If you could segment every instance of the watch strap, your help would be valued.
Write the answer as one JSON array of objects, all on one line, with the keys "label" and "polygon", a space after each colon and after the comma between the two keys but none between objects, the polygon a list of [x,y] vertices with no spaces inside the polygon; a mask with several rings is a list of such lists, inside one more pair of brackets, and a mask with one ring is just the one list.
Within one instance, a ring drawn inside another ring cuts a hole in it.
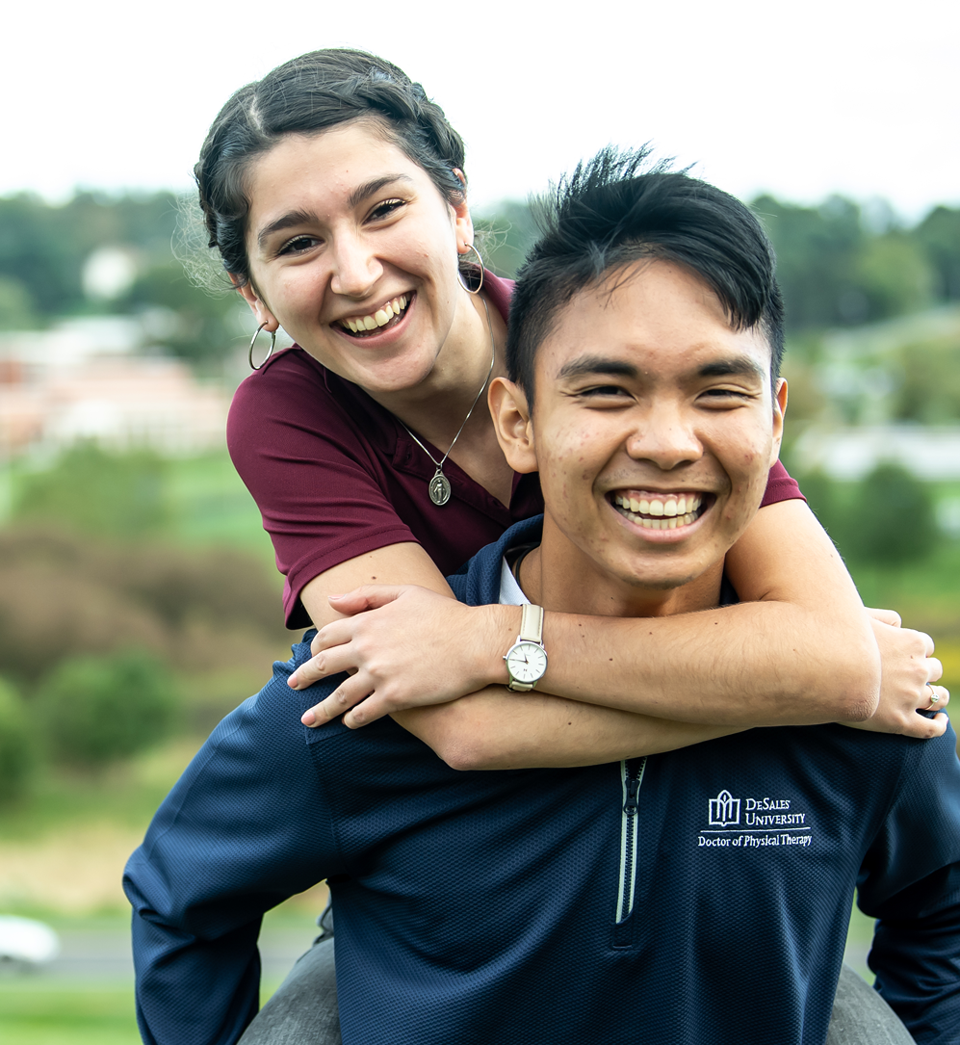
[{"label": "watch strap", "polygon": [[521,622],[518,641],[530,641],[542,645],[543,607],[526,602],[522,607]]}]

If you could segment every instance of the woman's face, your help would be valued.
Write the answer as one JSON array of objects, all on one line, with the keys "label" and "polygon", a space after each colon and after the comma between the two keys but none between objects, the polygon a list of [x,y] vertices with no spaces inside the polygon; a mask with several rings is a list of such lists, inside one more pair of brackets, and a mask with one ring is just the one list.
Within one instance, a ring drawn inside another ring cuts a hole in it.
[{"label": "woman's face", "polygon": [[310,136],[289,135],[253,164],[246,179],[250,206],[246,239],[252,281],[241,290],[259,321],[274,330],[280,324],[297,343],[327,367],[376,396],[414,388],[428,378],[445,343],[458,344],[457,327],[469,305],[457,276],[457,254],[473,242],[472,227],[466,203],[453,208],[441,195],[427,173],[390,142],[373,122],[360,120]]}]

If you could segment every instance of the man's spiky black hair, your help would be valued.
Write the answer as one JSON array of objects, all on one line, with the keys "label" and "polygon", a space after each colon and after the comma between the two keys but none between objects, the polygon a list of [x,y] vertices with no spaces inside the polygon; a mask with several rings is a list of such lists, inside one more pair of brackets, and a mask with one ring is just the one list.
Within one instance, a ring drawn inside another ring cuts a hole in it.
[{"label": "man's spiky black hair", "polygon": [[524,389],[532,406],[534,395],[534,360],[541,343],[550,334],[564,306],[580,291],[603,283],[611,273],[644,259],[659,259],[684,266],[707,284],[720,299],[733,329],[744,330],[759,326],[771,346],[771,379],[778,378],[783,349],[783,304],[776,280],[774,251],[755,216],[740,200],[682,171],[671,171],[669,161],[651,162],[648,147],[625,151],[607,148],[560,181],[550,196],[539,201],[537,218],[543,233],[520,269],[511,306],[507,350],[508,375]]}]

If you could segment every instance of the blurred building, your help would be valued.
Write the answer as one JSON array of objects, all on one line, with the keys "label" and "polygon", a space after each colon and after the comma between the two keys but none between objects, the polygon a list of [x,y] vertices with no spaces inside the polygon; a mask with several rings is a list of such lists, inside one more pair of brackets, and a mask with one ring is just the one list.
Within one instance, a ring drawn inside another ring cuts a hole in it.
[{"label": "blurred building", "polygon": [[931,426],[915,424],[887,424],[842,428],[809,427],[799,437],[793,447],[793,458],[803,471],[822,471],[835,480],[852,481],[862,479],[882,463],[896,463],[919,479],[927,481],[960,481],[960,425]]},{"label": "blurred building", "polygon": [[146,446],[166,455],[190,454],[222,446],[229,395],[222,387],[200,383],[185,363],[144,351],[144,326],[136,319],[116,315],[66,321],[53,330],[0,334],[0,461],[33,450],[56,451],[82,439],[92,439],[106,448],[120,451]]}]

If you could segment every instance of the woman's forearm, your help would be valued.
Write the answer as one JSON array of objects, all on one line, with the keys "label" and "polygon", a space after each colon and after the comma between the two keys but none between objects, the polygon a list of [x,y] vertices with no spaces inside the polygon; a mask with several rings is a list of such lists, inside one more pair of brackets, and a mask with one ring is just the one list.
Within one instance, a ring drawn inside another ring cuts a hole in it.
[{"label": "woman's forearm", "polygon": [[[544,638],[550,665],[538,689],[551,695],[679,722],[743,726],[866,719],[876,707],[879,683],[879,653],[857,592],[831,542],[802,501],[791,501],[764,508],[728,558],[728,572],[743,601],[738,605],[695,614],[656,618],[608,618],[545,613]],[[325,673],[360,669],[314,710],[313,725],[347,712],[347,725],[364,725],[380,716],[429,703],[440,703],[508,679],[502,657],[517,636],[520,609],[514,606],[468,607],[421,589],[405,589],[398,598],[374,589],[376,601],[362,592],[340,604],[351,615],[323,628],[316,643],[317,658],[297,671],[297,684],[308,684]]]},{"label": "woman's forearm", "polygon": [[740,731],[734,727],[672,722],[536,693],[512,693],[503,687],[492,687],[450,703],[394,713],[395,720],[426,743],[452,768],[463,770],[569,767],[597,764],[677,749]]}]

